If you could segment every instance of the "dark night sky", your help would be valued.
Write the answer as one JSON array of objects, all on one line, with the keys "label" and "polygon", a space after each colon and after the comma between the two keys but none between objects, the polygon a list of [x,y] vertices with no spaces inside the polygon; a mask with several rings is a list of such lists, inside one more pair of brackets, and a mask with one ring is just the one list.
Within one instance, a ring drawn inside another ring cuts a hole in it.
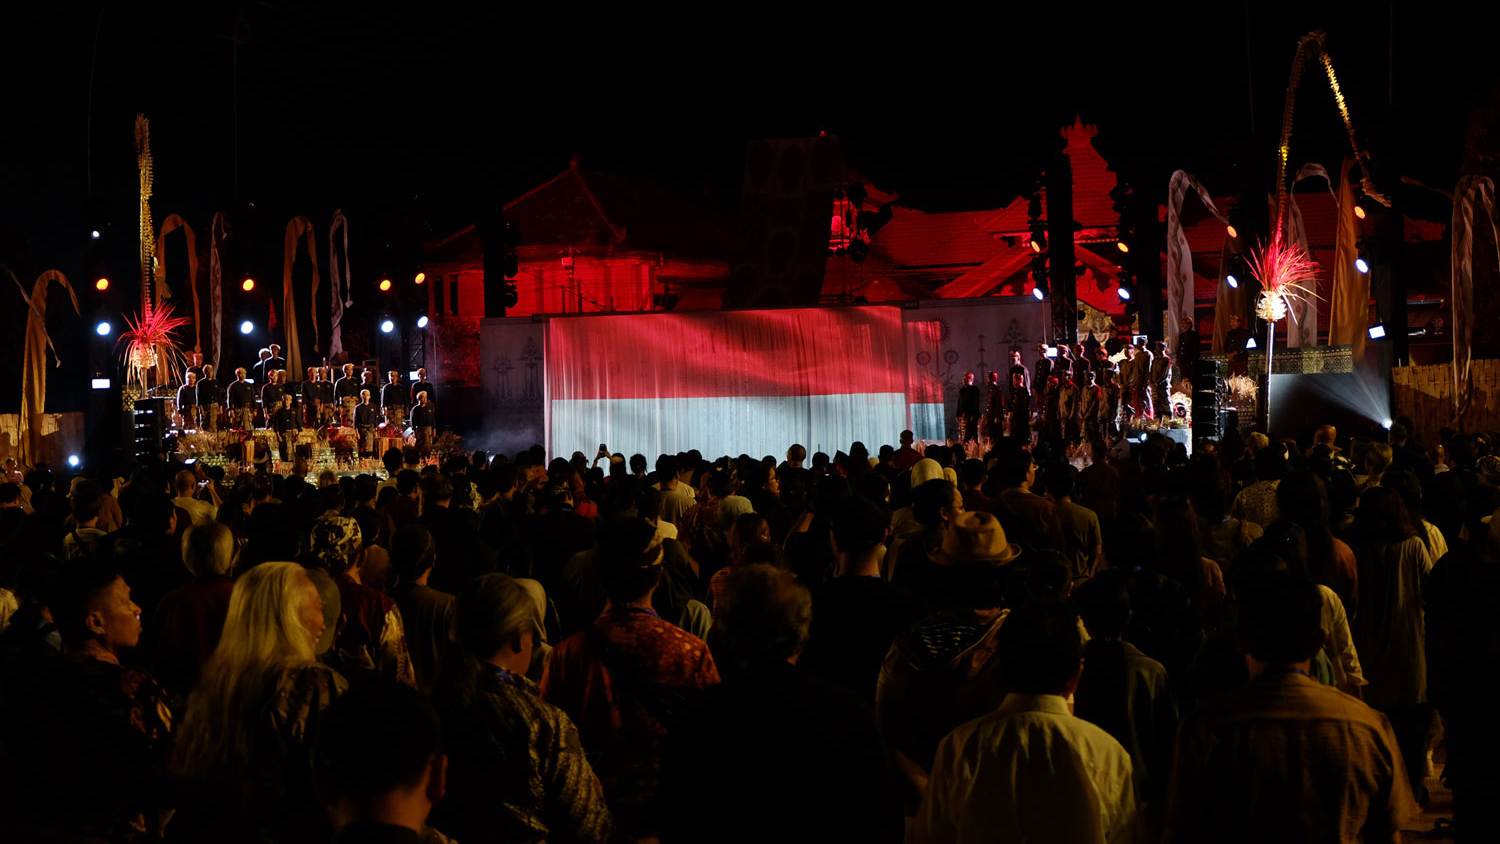
[{"label": "dark night sky", "polygon": [[[1298,36],[1321,27],[1364,142],[1405,173],[1447,188],[1457,177],[1466,118],[1497,78],[1479,36],[1489,27],[1463,22],[1459,4],[1402,2],[1392,12],[1386,3],[1251,3],[1247,30],[1245,3],[1008,4],[983,12],[968,7],[902,6],[898,16],[846,4],[827,14],[801,7],[698,5],[695,14],[594,11],[580,6],[546,18],[507,4],[469,6],[275,3],[125,4],[101,4],[56,2],[0,11],[0,64],[8,97],[0,144],[0,257],[28,282],[46,266],[82,274],[90,220],[104,221],[117,274],[129,279],[136,203],[131,118],[143,110],[151,120],[156,169],[155,219],[177,211],[202,233],[214,210],[240,209],[274,267],[286,218],[306,213],[322,231],[333,208],[344,208],[358,243],[351,247],[360,284],[422,239],[469,222],[478,206],[512,197],[562,170],[575,150],[588,167],[659,179],[734,207],[746,140],[830,132],[841,137],[853,163],[908,205],[934,211],[994,207],[1028,186],[1061,126],[1077,112],[1101,129],[1096,142],[1111,160],[1137,162],[1152,194],[1164,194],[1168,173],[1180,166],[1227,194],[1237,160],[1254,173],[1271,167],[1284,87]],[[1318,160],[1334,168],[1348,147],[1325,81],[1314,67],[1301,88],[1291,164]],[[239,192],[234,191],[232,33],[243,8],[249,39],[239,50]],[[92,193],[86,181],[89,114],[93,114]]]}]

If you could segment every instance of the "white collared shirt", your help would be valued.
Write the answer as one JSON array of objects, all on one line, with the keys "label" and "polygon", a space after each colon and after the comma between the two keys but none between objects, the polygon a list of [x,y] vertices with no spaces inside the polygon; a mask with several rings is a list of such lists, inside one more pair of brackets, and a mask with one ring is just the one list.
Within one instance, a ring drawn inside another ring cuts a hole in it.
[{"label": "white collared shirt", "polygon": [[1135,827],[1134,775],[1128,752],[1104,730],[1072,715],[1064,698],[1054,695],[1031,695],[1010,693],[994,712],[960,726],[942,740],[936,754],[926,795],[913,823],[911,841],[921,844],[962,844],[993,841],[1101,844],[1132,840]]}]

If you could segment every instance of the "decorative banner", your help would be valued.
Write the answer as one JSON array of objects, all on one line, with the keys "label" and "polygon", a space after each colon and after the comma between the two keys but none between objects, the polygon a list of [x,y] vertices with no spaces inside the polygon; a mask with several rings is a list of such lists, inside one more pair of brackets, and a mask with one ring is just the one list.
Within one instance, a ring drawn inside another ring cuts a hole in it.
[{"label": "decorative banner", "polygon": [[1178,169],[1172,174],[1169,184],[1167,215],[1167,333],[1166,340],[1169,347],[1174,349],[1182,331],[1195,326],[1194,311],[1194,278],[1190,245],[1180,220],[1181,205],[1189,189],[1194,190],[1211,213],[1226,224],[1228,220],[1215,206],[1207,190],[1192,176]]},{"label": "decorative banner", "polygon": [[[1214,316],[1214,325],[1211,352],[1222,353],[1227,335],[1232,330],[1234,317],[1241,319],[1241,327],[1248,327],[1250,323],[1246,304],[1249,287],[1230,287],[1228,283],[1233,256],[1241,255],[1241,241],[1236,238],[1230,238],[1226,232],[1224,244],[1221,250],[1220,268]],[[1238,284],[1243,284],[1245,280],[1236,278]]]},{"label": "decorative banner", "polygon": [[1357,235],[1354,211],[1355,199],[1350,173],[1355,162],[1351,159],[1343,159],[1338,194],[1337,235],[1328,345],[1349,344],[1355,361],[1361,358],[1367,336],[1369,292],[1369,276],[1357,271],[1355,263],[1358,256]]},{"label": "decorative banner", "polygon": [[[330,239],[328,256],[330,264],[331,334],[328,358],[334,358],[343,352],[341,325],[344,308],[352,306],[352,278],[349,267],[348,254],[348,223],[341,209],[336,209],[330,224],[329,235]],[[336,244],[339,234],[343,240],[342,283],[345,291],[341,292],[341,275]]]},{"label": "decorative banner", "polygon": [[47,285],[49,281],[57,282],[67,292],[75,312],[80,313],[77,297],[66,276],[58,270],[49,270],[39,276],[29,297],[21,290],[29,308],[23,350],[22,385],[22,401],[20,417],[20,434],[17,445],[21,464],[25,466],[41,454],[41,418],[45,412],[46,380],[46,350],[51,348],[58,367],[62,362],[46,329]]},{"label": "decorative banner", "polygon": [[1455,419],[1461,418],[1467,408],[1472,392],[1471,362],[1473,323],[1473,274],[1475,205],[1477,200],[1488,217],[1497,248],[1496,259],[1500,264],[1500,226],[1495,215],[1493,180],[1483,176],[1464,175],[1455,187],[1452,232],[1453,329],[1454,354],[1453,359]]},{"label": "decorative banner", "polygon": [[157,262],[155,267],[156,297],[158,303],[163,303],[170,299],[166,278],[166,255],[165,242],[167,235],[179,228],[184,229],[188,253],[189,273],[188,284],[190,289],[192,302],[192,320],[195,332],[194,351],[201,351],[201,327],[199,317],[199,300],[197,287],[198,269],[199,265],[194,231],[179,214],[171,214],[164,221],[159,232],[156,247]]},{"label": "decorative banner", "polygon": [[210,237],[210,281],[212,362],[216,373],[220,372],[222,347],[221,338],[222,316],[222,267],[220,255],[220,247],[227,234],[227,227],[222,212],[217,212],[211,222]]},{"label": "decorative banner", "polygon": [[1317,57],[1324,68],[1356,159],[1361,165],[1362,189],[1367,196],[1386,207],[1391,207],[1391,200],[1377,191],[1370,174],[1369,153],[1359,147],[1351,116],[1329,57],[1323,49],[1326,34],[1320,31],[1312,31],[1300,40],[1294,59],[1284,100],[1281,133],[1277,151],[1275,227],[1272,240],[1281,237],[1289,195],[1285,179],[1286,167],[1289,153],[1296,92],[1304,66],[1308,58]]},{"label": "decorative banner", "polygon": [[[1287,343],[1288,348],[1313,347],[1318,346],[1318,309],[1315,285],[1312,285],[1314,295],[1299,296],[1290,300],[1290,314],[1292,318],[1287,327],[1288,336]],[[1312,255],[1307,240],[1305,224],[1294,194],[1290,192],[1289,198],[1287,226],[1291,243],[1299,247],[1305,254]],[[1315,163],[1304,164],[1292,181],[1293,189],[1299,181],[1309,178],[1322,178],[1328,183],[1331,196],[1333,192],[1332,181],[1324,167]]]},{"label": "decorative banner", "polygon": [[141,308],[143,314],[148,313],[151,306],[151,283],[153,279],[155,262],[155,233],[149,201],[153,191],[154,165],[150,150],[149,123],[143,114],[138,114],[135,123],[135,144],[137,153],[139,190],[138,220]]},{"label": "decorative banner", "polygon": [[[312,269],[312,290],[315,294],[319,285],[315,237],[313,224],[305,217],[297,217],[288,222],[285,236],[283,275],[283,302],[284,316],[282,321],[286,346],[285,355],[289,372],[302,372],[292,273],[299,240],[306,239],[307,250]],[[314,311],[314,326],[315,348],[318,340],[316,315]]]}]

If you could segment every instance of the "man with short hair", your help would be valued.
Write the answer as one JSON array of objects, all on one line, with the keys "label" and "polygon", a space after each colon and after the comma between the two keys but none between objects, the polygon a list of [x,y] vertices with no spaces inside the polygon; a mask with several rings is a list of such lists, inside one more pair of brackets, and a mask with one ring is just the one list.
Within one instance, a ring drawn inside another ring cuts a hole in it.
[{"label": "man with short hair", "polygon": [[137,646],[141,635],[140,608],[132,600],[130,587],[112,563],[80,559],[65,567],[46,604],[65,644],[67,658],[46,665],[37,681],[18,693],[16,720],[5,725],[8,762],[26,776],[11,779],[21,792],[7,795],[20,816],[8,815],[7,831],[16,841],[65,840],[143,841],[159,830],[168,794],[166,767],[172,720],[166,694],[151,676],[121,665],[121,655]]},{"label": "man with short hair", "polygon": [[253,415],[256,393],[254,387],[246,379],[246,370],[242,367],[235,370],[236,380],[228,386],[226,403],[231,413],[231,425],[247,433],[254,430]]},{"label": "man with short hair", "polygon": [[421,483],[422,503],[420,523],[428,529],[435,545],[435,559],[438,565],[433,586],[451,594],[456,594],[471,580],[491,570],[493,559],[481,552],[479,540],[479,518],[473,510],[453,506],[454,487],[450,479],[438,475]]},{"label": "man with short hair", "polygon": [[690,487],[679,479],[680,465],[675,455],[663,454],[657,458],[656,470],[659,481],[654,486],[662,493],[661,506],[659,517],[660,521],[676,526],[686,512],[696,504],[696,495]]},{"label": "man with short hair", "polygon": [[182,429],[197,429],[199,425],[199,390],[197,381],[198,377],[197,373],[190,371],[185,374],[185,383],[178,388],[176,400],[178,413],[182,418]]},{"label": "man with short hair", "polygon": [[1251,681],[1204,703],[1182,721],[1177,737],[1165,837],[1165,842],[1298,840],[1303,841],[1397,841],[1416,804],[1388,717],[1351,696],[1309,678],[1312,658],[1323,645],[1322,598],[1315,583],[1290,572],[1257,573],[1239,589],[1238,643],[1251,673]]},{"label": "man with short hair", "polygon": [[1063,548],[1062,531],[1054,503],[1032,491],[1036,478],[1036,466],[1030,451],[1015,447],[1001,456],[996,468],[1002,490],[989,501],[989,509],[1010,529],[1025,537],[1028,542],[1058,549]]},{"label": "man with short hair", "polygon": [[257,385],[265,385],[268,381],[267,370],[272,370],[280,368],[278,364],[273,363],[271,348],[261,348],[258,353],[258,360],[251,368],[254,376],[254,380]]},{"label": "man with short hair", "polygon": [[442,728],[433,706],[419,693],[395,683],[374,681],[357,685],[334,701],[319,719],[313,758],[314,781],[336,831],[335,844],[419,844],[452,844],[450,839],[426,825],[428,817],[447,791],[447,758],[442,751]]},{"label": "man with short hair", "polygon": [[977,440],[979,422],[981,414],[981,397],[979,389],[974,383],[975,377],[971,371],[963,375],[963,385],[959,388],[955,413],[960,441],[965,443]]},{"label": "man with short hair", "polygon": [[800,668],[799,655],[808,638],[814,603],[795,575],[762,563],[737,568],[718,604],[718,624],[724,644],[721,652],[739,668],[731,678],[704,693],[702,704],[673,728],[662,767],[662,840],[735,842],[818,841],[901,842],[903,825],[895,779],[869,707],[847,690],[814,678]]},{"label": "man with short hair", "polygon": [[900,446],[893,454],[893,465],[898,473],[910,470],[913,465],[922,458],[922,454],[914,448],[914,432],[908,429],[901,432],[899,438]]},{"label": "man with short hair", "polygon": [[381,389],[381,403],[386,423],[399,430],[404,430],[408,397],[409,393],[404,385],[400,383],[400,372],[396,369],[390,369],[388,373],[388,383]]},{"label": "man with short hair", "polygon": [[879,507],[864,498],[849,498],[835,506],[830,527],[837,566],[835,578],[813,590],[813,618],[810,641],[799,665],[822,679],[851,690],[873,708],[879,671],[895,635],[928,616],[928,605],[913,592],[888,582],[880,574],[879,552],[889,532],[889,519]]},{"label": "man with short hair", "polygon": [[[218,505],[212,502],[201,500],[196,497],[198,478],[192,470],[185,469],[174,475],[173,486],[176,496],[173,500],[173,504],[187,513],[193,524],[200,525],[216,520],[218,513]],[[211,494],[216,495],[210,482],[207,486]]]},{"label": "man with short hair", "polygon": [[598,572],[610,601],[604,613],[587,627],[559,644],[550,654],[541,685],[542,698],[568,713],[578,727],[583,743],[598,760],[595,770],[603,783],[605,797],[622,831],[640,838],[657,833],[663,818],[657,802],[662,750],[672,729],[708,688],[719,682],[719,674],[705,642],[657,617],[651,600],[662,575],[663,549],[654,527],[642,519],[613,522],[601,530],[598,546]]},{"label": "man with short hair", "polygon": [[411,413],[411,424],[415,434],[418,453],[424,457],[430,455],[435,437],[436,420],[435,413],[429,393],[424,391],[416,393],[416,404]]},{"label": "man with short hair", "polygon": [[428,372],[426,368],[418,368],[417,373],[417,379],[412,383],[410,393],[411,400],[408,407],[415,407],[418,403],[418,395],[425,392],[428,397],[428,402],[435,405],[436,401],[435,387],[428,379]]},{"label": "man with short hair", "polygon": [[342,375],[335,382],[333,388],[334,401],[336,405],[340,424],[346,427],[353,426],[354,410],[359,400],[360,383],[355,374],[355,365],[351,363],[345,363],[342,367]]},{"label": "man with short hair", "polygon": [[280,404],[271,413],[270,426],[276,435],[280,450],[282,462],[290,462],[294,459],[298,439],[302,427],[301,416],[293,406],[293,394],[283,392]]},{"label": "man with short hair", "polygon": [[1097,514],[1093,510],[1073,502],[1072,498],[1079,473],[1072,465],[1061,463],[1048,470],[1045,481],[1047,496],[1054,504],[1063,541],[1062,551],[1067,558],[1070,568],[1070,580],[1076,581],[1092,576],[1103,568],[1102,535]]},{"label": "man with short hair", "polygon": [[374,407],[370,404],[371,394],[367,388],[359,391],[359,404],[355,407],[353,419],[357,437],[358,453],[363,457],[369,456],[373,451],[374,432],[376,423],[376,412]]},{"label": "man with short hair", "polygon": [[[1036,603],[1013,610],[997,631],[997,657],[1009,692],[997,710],[958,727],[940,742],[926,793],[912,827],[910,840],[923,844],[985,840],[1015,841],[1106,842],[1129,840],[1135,820],[1135,782],[1129,754],[1109,733],[1071,714],[1067,700],[1077,686],[1082,668],[1083,644],[1076,613],[1060,603]],[[1248,804],[1243,792],[1234,796]]]},{"label": "man with short hair", "polygon": [[279,344],[271,343],[268,350],[270,355],[267,367],[268,369],[283,370],[286,368],[287,364],[286,360],[281,353],[282,348]]},{"label": "man with short hair", "polygon": [[449,633],[454,613],[455,596],[429,587],[428,582],[433,570],[436,552],[432,534],[422,524],[407,524],[396,530],[391,540],[391,564],[398,577],[398,583],[393,593],[402,616],[418,690],[431,693],[442,660],[450,646]]},{"label": "man with short hair", "polygon": [[198,403],[201,427],[211,433],[218,433],[222,424],[222,412],[224,396],[224,387],[216,377],[214,367],[210,364],[203,364],[197,382]]}]

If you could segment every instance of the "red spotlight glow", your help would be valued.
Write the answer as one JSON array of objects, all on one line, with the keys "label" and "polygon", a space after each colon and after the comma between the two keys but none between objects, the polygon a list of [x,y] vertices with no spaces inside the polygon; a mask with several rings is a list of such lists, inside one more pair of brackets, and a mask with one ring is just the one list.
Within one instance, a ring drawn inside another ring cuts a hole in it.
[{"label": "red spotlight glow", "polygon": [[254,290],[255,286],[255,282],[253,278],[246,278],[242,283],[242,290],[246,292],[250,292]]},{"label": "red spotlight glow", "polygon": [[391,280],[387,278],[381,280],[378,285],[380,291],[385,292],[390,290],[392,286]]},{"label": "red spotlight glow", "polygon": [[425,272],[418,272],[414,279],[415,284],[420,285],[424,283],[426,278]]},{"label": "red spotlight glow", "polygon": [[108,290],[110,283],[107,278],[102,277],[97,280],[95,285],[97,290],[102,292]]}]

